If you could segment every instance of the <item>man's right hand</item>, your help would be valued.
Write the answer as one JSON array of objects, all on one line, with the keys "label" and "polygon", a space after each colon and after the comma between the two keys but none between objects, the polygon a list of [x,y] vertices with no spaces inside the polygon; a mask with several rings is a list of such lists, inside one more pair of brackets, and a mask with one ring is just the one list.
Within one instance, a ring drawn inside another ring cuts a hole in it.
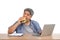
[{"label": "man's right hand", "polygon": [[22,22],[25,18],[26,20],[26,17],[21,17],[18,19],[18,23],[21,24],[21,20]]}]

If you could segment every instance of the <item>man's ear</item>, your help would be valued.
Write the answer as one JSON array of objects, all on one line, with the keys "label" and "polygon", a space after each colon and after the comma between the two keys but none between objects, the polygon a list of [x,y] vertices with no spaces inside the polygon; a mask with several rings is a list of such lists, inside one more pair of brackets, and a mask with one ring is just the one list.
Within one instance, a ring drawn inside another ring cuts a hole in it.
[{"label": "man's ear", "polygon": [[31,17],[32,19],[32,14]]},{"label": "man's ear", "polygon": [[32,19],[32,16],[31,17]]}]

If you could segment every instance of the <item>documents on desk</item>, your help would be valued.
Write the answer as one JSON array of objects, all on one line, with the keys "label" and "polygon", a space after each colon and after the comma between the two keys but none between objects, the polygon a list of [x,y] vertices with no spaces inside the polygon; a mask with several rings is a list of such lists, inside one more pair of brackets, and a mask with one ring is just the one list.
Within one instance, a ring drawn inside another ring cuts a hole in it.
[{"label": "documents on desk", "polygon": [[8,36],[23,36],[23,33],[14,33],[12,34],[8,34]]}]

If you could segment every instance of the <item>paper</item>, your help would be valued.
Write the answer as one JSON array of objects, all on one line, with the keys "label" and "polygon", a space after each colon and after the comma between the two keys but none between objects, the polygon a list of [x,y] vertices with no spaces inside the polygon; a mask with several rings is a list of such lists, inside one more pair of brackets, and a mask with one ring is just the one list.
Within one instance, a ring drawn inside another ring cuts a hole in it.
[{"label": "paper", "polygon": [[10,36],[22,36],[24,34],[22,33],[16,33],[12,34],[7,34]]}]

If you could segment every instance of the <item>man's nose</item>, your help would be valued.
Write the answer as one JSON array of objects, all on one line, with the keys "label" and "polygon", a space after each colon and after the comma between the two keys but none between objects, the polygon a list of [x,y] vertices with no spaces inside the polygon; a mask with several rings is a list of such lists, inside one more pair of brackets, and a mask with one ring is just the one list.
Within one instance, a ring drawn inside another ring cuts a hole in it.
[{"label": "man's nose", "polygon": [[27,17],[27,15],[24,16]]}]

